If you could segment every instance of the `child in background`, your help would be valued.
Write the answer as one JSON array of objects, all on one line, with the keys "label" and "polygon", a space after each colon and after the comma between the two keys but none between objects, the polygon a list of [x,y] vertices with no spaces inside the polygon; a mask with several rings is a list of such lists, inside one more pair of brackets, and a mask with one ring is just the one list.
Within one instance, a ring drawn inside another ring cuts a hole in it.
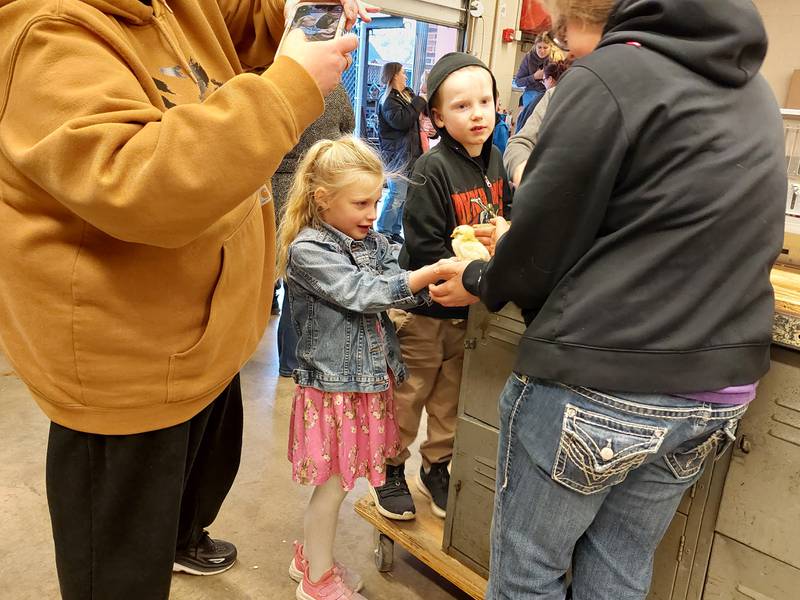
[{"label": "child in background", "polygon": [[358,477],[366,477],[373,486],[385,483],[384,461],[398,452],[398,432],[394,414],[393,385],[403,381],[405,373],[394,329],[385,312],[389,308],[413,307],[425,302],[428,294],[419,294],[438,278],[432,265],[410,272],[401,269],[386,238],[372,230],[385,176],[379,156],[363,142],[349,136],[333,141],[321,141],[312,146],[299,165],[281,225],[279,244],[279,269],[286,278],[293,320],[299,336],[297,355],[299,366],[294,372],[296,388],[290,426],[288,457],[292,463],[294,481],[315,486],[305,514],[304,544],[297,544],[288,572],[298,582],[297,599],[345,598],[362,599],[360,579],[332,558],[339,508]]},{"label": "child in background", "polygon": [[[428,111],[422,111],[419,116],[420,130],[420,139],[423,153],[427,152],[439,141],[437,132],[427,112]],[[427,78],[430,71],[423,71],[421,78],[419,96],[427,100]]]},{"label": "child in background", "polygon": [[[508,216],[510,193],[500,153],[492,144],[492,133],[495,125],[496,87],[492,74],[480,60],[464,53],[451,53],[444,56],[434,65],[427,79],[430,114],[442,141],[419,158],[414,167],[404,218],[405,243],[399,256],[403,268],[416,268],[454,257],[450,236],[457,226],[486,223],[494,216]],[[421,491],[431,499],[431,509],[437,516],[445,517],[449,481],[448,467],[453,451],[468,307],[448,308],[433,304],[405,311],[392,309],[390,315],[397,329],[404,360],[409,370],[409,380],[398,389],[395,397],[400,435],[401,454],[387,462],[386,484],[370,490],[379,512],[389,518],[401,520],[414,519],[416,509],[405,479],[405,461],[410,455],[407,449],[417,435],[423,406],[428,414],[427,439],[421,444],[422,465],[417,483]]]}]

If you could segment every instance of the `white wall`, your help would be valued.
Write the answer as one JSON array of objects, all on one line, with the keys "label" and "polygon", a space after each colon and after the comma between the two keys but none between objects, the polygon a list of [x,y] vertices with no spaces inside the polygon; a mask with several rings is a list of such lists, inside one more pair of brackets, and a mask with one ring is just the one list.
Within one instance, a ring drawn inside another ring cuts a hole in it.
[{"label": "white wall", "polygon": [[[764,20],[770,44],[762,72],[772,87],[780,105],[784,104],[793,70],[800,69],[800,0],[753,0]],[[511,82],[521,58],[520,43],[503,44],[501,40],[502,29],[507,27],[516,29],[521,9],[521,0],[483,0],[485,11],[483,27],[484,32],[483,49],[481,49],[481,22],[473,22],[470,42],[467,46],[491,68],[497,80],[501,101],[505,107],[511,103]]]},{"label": "white wall", "polygon": [[753,0],[763,18],[769,39],[769,48],[762,72],[772,87],[780,104],[784,105],[791,76],[795,69],[800,69],[800,0]]},{"label": "white wall", "polygon": [[511,83],[516,70],[516,66],[521,59],[518,50],[521,46],[518,42],[502,43],[502,29],[507,28],[517,29],[521,7],[520,0],[483,0],[485,12],[483,18],[478,20],[472,19],[470,25],[471,29],[467,46],[470,51],[484,61],[492,71],[497,81],[499,94],[502,105],[508,108],[511,104]]}]

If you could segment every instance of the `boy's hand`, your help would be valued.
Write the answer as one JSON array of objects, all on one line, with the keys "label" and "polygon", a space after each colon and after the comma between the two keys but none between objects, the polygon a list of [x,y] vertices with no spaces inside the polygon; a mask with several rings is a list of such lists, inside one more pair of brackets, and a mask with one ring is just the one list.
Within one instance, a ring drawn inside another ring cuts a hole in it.
[{"label": "boy's hand", "polygon": [[496,245],[499,240],[508,230],[510,226],[509,222],[502,217],[495,217],[490,220],[490,224],[485,224],[473,226],[476,237],[489,251],[490,255],[494,256]]},{"label": "boy's hand", "polygon": [[503,218],[498,216],[492,219],[491,222],[495,226],[494,235],[494,239],[495,245],[499,241],[501,237],[507,233],[510,228],[510,222]]},{"label": "boy's hand", "polygon": [[476,225],[472,226],[476,237],[489,251],[490,255],[493,255],[495,246],[494,237],[496,226],[491,222],[493,218],[489,223]]},{"label": "boy's hand", "polygon": [[340,81],[343,71],[347,69],[352,61],[349,53],[356,49],[358,42],[356,35],[348,35],[328,41],[308,42],[300,29],[291,32],[282,43],[281,54],[293,59],[301,65],[315,81],[324,96],[331,92]]}]

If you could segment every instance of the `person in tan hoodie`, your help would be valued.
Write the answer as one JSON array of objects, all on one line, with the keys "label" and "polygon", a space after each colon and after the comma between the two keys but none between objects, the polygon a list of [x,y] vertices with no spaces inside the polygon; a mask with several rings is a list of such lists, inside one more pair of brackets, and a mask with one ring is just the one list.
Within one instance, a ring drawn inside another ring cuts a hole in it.
[{"label": "person in tan hoodie", "polygon": [[[238,470],[242,431],[242,405],[238,371],[257,346],[268,318],[273,287],[275,234],[268,179],[308,125],[323,112],[323,96],[337,84],[356,44],[354,36],[308,44],[300,32],[289,37],[275,58],[285,21],[283,0],[39,0],[0,0],[0,344],[51,423],[45,473],[60,585],[63,598],[167,598],[173,569],[208,575],[231,567],[237,555],[232,543],[210,539],[205,529],[215,518]],[[362,9],[352,0],[342,0],[351,26]]]}]

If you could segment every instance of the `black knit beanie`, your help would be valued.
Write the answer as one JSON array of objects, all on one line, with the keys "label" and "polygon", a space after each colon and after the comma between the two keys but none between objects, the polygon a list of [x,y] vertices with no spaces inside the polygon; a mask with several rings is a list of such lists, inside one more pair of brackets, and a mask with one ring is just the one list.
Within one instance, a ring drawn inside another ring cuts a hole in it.
[{"label": "black knit beanie", "polygon": [[441,57],[432,68],[428,76],[427,81],[428,104],[433,105],[435,95],[441,85],[449,75],[458,70],[466,67],[475,66],[483,68],[487,70],[492,78],[493,94],[496,103],[498,94],[496,83],[494,76],[486,65],[478,58],[466,53],[460,52],[451,52]]}]

